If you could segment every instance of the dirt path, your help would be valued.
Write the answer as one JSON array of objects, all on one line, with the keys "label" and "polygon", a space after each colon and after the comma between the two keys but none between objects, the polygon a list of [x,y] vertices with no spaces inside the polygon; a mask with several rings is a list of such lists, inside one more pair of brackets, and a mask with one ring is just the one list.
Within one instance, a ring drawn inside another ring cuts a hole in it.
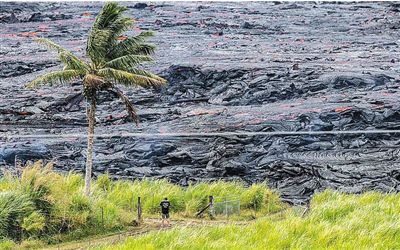
[{"label": "dirt path", "polygon": [[43,250],[64,250],[83,249],[87,249],[91,247],[101,246],[108,245],[113,245],[124,240],[129,237],[141,235],[147,233],[151,231],[162,230],[168,230],[172,228],[179,227],[189,227],[212,226],[222,225],[228,223],[242,225],[253,223],[250,221],[225,221],[219,220],[215,221],[195,219],[186,219],[172,220],[170,227],[163,227],[161,224],[159,219],[149,218],[144,221],[142,225],[138,227],[131,227],[124,231],[119,232],[115,232],[111,234],[94,236],[83,239],[79,241],[68,242],[60,244],[50,246],[46,246]]}]

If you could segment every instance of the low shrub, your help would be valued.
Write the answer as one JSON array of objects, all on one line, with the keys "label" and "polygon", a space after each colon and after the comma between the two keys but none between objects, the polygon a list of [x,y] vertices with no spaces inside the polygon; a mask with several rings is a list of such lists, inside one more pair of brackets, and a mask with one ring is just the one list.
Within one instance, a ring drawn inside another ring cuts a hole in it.
[{"label": "low shrub", "polygon": [[14,249],[16,244],[11,240],[9,239],[5,239],[1,240],[0,238],[0,249],[3,250],[10,250]]},{"label": "low shrub", "polygon": [[39,235],[39,233],[43,231],[45,226],[45,218],[40,212],[36,211],[34,211],[28,216],[24,218],[22,223],[21,226],[25,233],[26,231],[27,235]]},{"label": "low shrub", "polygon": [[15,192],[12,191],[0,192],[0,238],[8,238],[18,240],[20,240],[22,236],[22,230],[21,225],[25,218],[29,217],[35,210],[34,203],[30,200],[28,195]]}]

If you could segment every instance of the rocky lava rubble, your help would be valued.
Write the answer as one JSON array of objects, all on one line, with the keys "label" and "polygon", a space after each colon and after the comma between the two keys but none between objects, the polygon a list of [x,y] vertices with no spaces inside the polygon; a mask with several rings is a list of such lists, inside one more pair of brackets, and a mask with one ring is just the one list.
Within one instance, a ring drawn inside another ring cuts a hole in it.
[{"label": "rocky lava rubble", "polygon": [[[121,102],[104,93],[97,114],[97,134],[141,133],[148,136],[129,137],[119,136],[97,138],[95,144],[95,176],[107,171],[115,178],[140,178],[144,177],[165,178],[184,185],[191,181],[223,179],[239,179],[249,183],[265,181],[272,187],[277,188],[284,199],[292,203],[301,203],[308,200],[314,192],[329,188],[352,192],[371,190],[394,191],[400,190],[399,133],[309,134],[271,134],[253,135],[246,132],[263,132],[393,130],[400,129],[399,89],[400,57],[400,4],[387,2],[365,3],[294,3],[266,2],[229,3],[193,2],[167,2],[163,3],[125,3],[138,24],[130,33],[153,28],[158,34],[152,41],[159,46],[156,63],[146,66],[169,80],[169,86],[163,89],[126,89],[133,102],[138,107],[141,122],[139,128],[130,122]],[[34,37],[49,37],[81,56],[84,54],[85,38],[102,3],[3,3],[0,8],[0,130],[1,134],[0,161],[4,168],[12,167],[15,160],[49,159],[55,161],[58,170],[83,170],[86,144],[84,137],[63,138],[19,137],[15,135],[86,134],[85,103],[79,93],[80,85],[34,90],[26,90],[23,85],[38,75],[59,68],[55,55],[38,46],[32,41]],[[241,132],[244,134],[206,135],[218,132]]]}]

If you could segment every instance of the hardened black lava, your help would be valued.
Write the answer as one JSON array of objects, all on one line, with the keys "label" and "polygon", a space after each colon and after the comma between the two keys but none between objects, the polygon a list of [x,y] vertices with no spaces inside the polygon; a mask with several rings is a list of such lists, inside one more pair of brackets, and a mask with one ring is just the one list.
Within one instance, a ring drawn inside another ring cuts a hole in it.
[{"label": "hardened black lava", "polygon": [[[140,127],[130,122],[122,104],[105,94],[98,105],[96,133],[177,133],[244,132],[239,136],[124,138],[95,138],[94,176],[108,171],[113,178],[167,178],[182,185],[202,180],[242,180],[249,183],[266,181],[270,186],[278,189],[284,200],[293,203],[306,203],[315,192],[330,188],[355,193],[371,190],[400,191],[400,134],[293,135],[285,136],[246,135],[246,132],[287,131],[400,130],[399,88],[400,80],[400,4],[392,2],[364,2],[352,3],[330,2],[243,2],[205,2],[135,3],[123,2],[129,7],[128,14],[135,18],[137,26],[128,32],[132,34],[149,29],[157,31],[152,41],[157,46],[156,63],[146,66],[169,80],[169,85],[162,89],[140,89],[126,90],[139,111]],[[33,134],[86,133],[85,102],[79,93],[81,86],[79,82],[70,87],[51,87],[35,90],[26,90],[23,86],[36,76],[61,67],[55,55],[34,43],[34,37],[47,37],[64,46],[80,56],[84,57],[86,36],[102,3],[3,3],[0,8],[0,130],[1,134],[0,161],[2,168],[13,168],[15,161],[42,159],[53,160],[60,171],[84,170],[86,138],[13,138],[12,134]]]}]

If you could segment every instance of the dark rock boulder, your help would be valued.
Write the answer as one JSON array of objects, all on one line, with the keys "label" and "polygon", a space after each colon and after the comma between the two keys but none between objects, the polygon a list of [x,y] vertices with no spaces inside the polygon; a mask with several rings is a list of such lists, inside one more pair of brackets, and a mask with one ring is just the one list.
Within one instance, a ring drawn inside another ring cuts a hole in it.
[{"label": "dark rock boulder", "polygon": [[20,22],[18,18],[16,17],[14,13],[9,14],[11,15],[4,15],[0,16],[0,23],[16,23]]},{"label": "dark rock boulder", "polygon": [[131,8],[138,9],[144,9],[149,6],[147,5],[149,4],[143,3],[137,3]]}]

